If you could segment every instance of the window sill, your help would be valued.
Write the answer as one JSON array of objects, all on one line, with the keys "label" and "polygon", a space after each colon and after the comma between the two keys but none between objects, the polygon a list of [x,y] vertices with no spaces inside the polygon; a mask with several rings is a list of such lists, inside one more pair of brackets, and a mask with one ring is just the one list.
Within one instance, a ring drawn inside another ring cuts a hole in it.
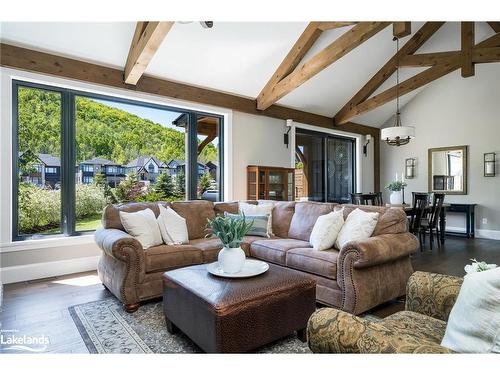
[{"label": "window sill", "polygon": [[87,244],[94,243],[94,237],[93,233],[79,236],[51,238],[19,241],[8,243],[0,244],[0,253],[4,253],[28,250],[35,250],[53,247],[70,246],[74,245]]}]

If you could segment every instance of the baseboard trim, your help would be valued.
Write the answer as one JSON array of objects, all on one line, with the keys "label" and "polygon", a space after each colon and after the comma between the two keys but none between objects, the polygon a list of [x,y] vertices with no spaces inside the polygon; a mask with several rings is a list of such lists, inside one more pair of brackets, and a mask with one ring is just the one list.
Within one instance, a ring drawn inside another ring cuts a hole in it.
[{"label": "baseboard trim", "polygon": [[481,238],[487,239],[500,240],[500,231],[498,230],[477,229],[476,229],[476,237]]},{"label": "baseboard trim", "polygon": [[92,256],[65,260],[30,264],[0,268],[0,279],[2,284],[7,284],[19,282],[28,281],[50,277],[60,276],[75,273],[96,270],[99,256]]}]

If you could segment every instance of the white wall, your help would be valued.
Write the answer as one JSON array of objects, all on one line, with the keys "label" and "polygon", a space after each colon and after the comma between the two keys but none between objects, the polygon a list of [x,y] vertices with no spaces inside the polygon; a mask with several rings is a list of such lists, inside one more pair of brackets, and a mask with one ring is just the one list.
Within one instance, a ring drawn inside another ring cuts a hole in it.
[{"label": "white wall", "polygon": [[[385,144],[381,145],[381,185],[385,186],[396,174],[403,171],[405,158],[417,157],[417,177],[407,181],[406,202],[411,201],[411,191],[428,191],[427,180],[427,152],[429,148],[464,145],[468,145],[468,195],[447,195],[446,202],[462,203],[476,203],[476,227],[478,236],[500,239],[500,201],[498,197],[500,190],[500,166],[497,162],[497,177],[483,177],[483,154],[487,152],[497,152],[497,161],[500,157],[500,64],[477,64],[475,77],[462,78],[459,70],[432,83],[402,109],[402,125],[415,126],[416,137],[407,145],[399,147],[392,147]],[[463,216],[449,214],[447,224],[451,227],[465,227]],[[392,126],[392,119],[384,125]],[[483,218],[487,218],[487,224],[483,224]]]},{"label": "white wall", "polygon": [[291,167],[290,149],[285,146],[283,140],[283,135],[285,131],[285,120],[253,115],[240,112],[233,112],[232,130],[233,174],[233,199],[247,199],[247,179],[246,170],[248,165],[261,165],[281,167]]}]

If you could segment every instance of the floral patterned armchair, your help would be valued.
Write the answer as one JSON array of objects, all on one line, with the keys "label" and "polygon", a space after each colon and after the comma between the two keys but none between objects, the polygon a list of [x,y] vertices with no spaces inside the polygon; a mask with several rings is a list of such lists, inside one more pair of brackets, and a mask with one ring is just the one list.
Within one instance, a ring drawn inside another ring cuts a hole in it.
[{"label": "floral patterned armchair", "polygon": [[450,350],[440,345],[445,332],[447,319],[458,295],[463,279],[458,277],[422,272],[415,272],[408,281],[405,311],[398,312],[381,320],[376,320],[357,316],[332,308],[324,308],[316,311],[311,317],[308,324],[308,340],[310,349],[316,353],[451,353]]}]

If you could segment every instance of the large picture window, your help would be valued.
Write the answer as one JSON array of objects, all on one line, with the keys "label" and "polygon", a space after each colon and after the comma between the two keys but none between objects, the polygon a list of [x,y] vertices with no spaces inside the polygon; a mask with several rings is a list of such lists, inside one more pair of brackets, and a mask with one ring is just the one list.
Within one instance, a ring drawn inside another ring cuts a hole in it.
[{"label": "large picture window", "polygon": [[15,80],[13,87],[14,160],[13,165],[14,208],[13,213],[13,239],[40,238],[49,235],[74,235],[98,229],[103,208],[108,204],[136,201],[167,201],[189,199],[221,200],[223,196],[221,179],[223,163],[222,140],[223,118],[217,115],[197,112],[28,83]]}]

